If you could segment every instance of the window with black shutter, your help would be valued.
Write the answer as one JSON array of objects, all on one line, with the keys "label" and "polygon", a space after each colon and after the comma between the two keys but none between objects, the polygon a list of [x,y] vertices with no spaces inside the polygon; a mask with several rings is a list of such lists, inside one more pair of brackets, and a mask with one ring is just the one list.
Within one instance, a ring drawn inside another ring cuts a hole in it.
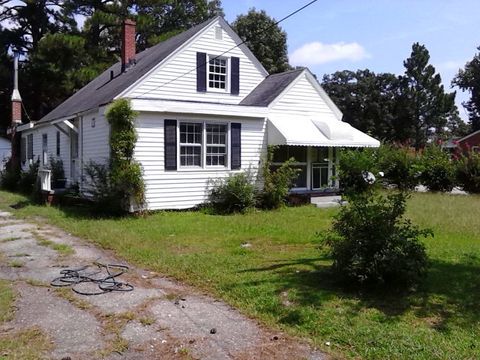
[{"label": "window with black shutter", "polygon": [[164,154],[165,170],[177,170],[177,120],[169,120],[165,119],[164,122],[164,131],[165,135],[164,144]]},{"label": "window with black shutter", "polygon": [[240,77],[240,59],[237,57],[232,57],[231,60],[231,94],[234,95],[238,95],[239,93],[240,83],[239,85]]},{"label": "window with black shutter", "polygon": [[206,53],[198,52],[197,53],[197,60],[196,58],[197,66],[197,91],[200,92],[206,92],[207,86],[207,57]]},{"label": "window with black shutter", "polygon": [[241,123],[231,123],[231,168],[232,170],[241,168]]}]

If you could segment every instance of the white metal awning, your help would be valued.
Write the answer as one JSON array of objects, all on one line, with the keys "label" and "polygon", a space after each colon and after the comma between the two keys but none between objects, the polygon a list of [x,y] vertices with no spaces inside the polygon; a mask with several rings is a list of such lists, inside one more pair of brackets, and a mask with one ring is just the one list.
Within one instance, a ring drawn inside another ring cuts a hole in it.
[{"label": "white metal awning", "polygon": [[276,116],[270,116],[268,123],[268,145],[275,145],[319,146],[332,147],[380,147],[380,142],[368,135],[356,129],[349,124],[332,118],[325,119],[319,118]]}]

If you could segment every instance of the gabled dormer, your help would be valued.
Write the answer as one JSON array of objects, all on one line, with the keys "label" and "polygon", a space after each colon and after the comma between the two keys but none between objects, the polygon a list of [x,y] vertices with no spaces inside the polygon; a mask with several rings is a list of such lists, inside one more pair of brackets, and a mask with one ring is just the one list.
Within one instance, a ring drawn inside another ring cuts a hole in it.
[{"label": "gabled dormer", "polygon": [[269,74],[239,37],[221,17],[216,17],[203,27],[189,39],[148,72],[140,79],[118,96],[139,99],[157,99],[238,104]]}]

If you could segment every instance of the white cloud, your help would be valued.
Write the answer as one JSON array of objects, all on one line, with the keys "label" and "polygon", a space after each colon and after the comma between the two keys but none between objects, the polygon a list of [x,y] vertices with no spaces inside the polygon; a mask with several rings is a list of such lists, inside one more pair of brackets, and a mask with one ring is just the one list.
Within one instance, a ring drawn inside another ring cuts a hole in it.
[{"label": "white cloud", "polygon": [[370,54],[359,44],[355,42],[349,43],[342,42],[330,44],[324,44],[320,42],[310,42],[312,43],[307,43],[295,50],[290,54],[289,58],[292,65],[315,65],[342,60],[346,60],[354,62],[370,57]]},{"label": "white cloud", "polygon": [[467,61],[456,61],[452,60],[450,61],[446,61],[435,66],[437,71],[458,71],[461,67],[462,69]]}]

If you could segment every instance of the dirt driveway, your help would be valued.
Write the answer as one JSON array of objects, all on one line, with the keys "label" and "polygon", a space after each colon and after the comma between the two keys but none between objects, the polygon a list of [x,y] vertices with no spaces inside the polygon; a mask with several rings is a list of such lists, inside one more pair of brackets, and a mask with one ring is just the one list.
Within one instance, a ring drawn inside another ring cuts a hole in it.
[{"label": "dirt driveway", "polygon": [[[134,290],[130,292],[110,292],[95,296],[78,295],[68,287],[61,288],[53,287],[49,284],[64,268],[76,268],[87,265],[94,267],[94,262],[127,264],[115,258],[112,254],[51,226],[39,225],[16,219],[9,212],[0,212],[0,278],[13,282],[16,295],[14,319],[0,326],[0,335],[34,327],[40,329],[51,342],[51,351],[44,357],[54,359],[230,359],[326,359],[324,354],[283,334],[266,329],[224,303],[199,293],[193,289],[145,270],[130,267],[129,272],[121,276],[121,280],[133,284]],[[7,353],[1,355],[9,358]]]}]

